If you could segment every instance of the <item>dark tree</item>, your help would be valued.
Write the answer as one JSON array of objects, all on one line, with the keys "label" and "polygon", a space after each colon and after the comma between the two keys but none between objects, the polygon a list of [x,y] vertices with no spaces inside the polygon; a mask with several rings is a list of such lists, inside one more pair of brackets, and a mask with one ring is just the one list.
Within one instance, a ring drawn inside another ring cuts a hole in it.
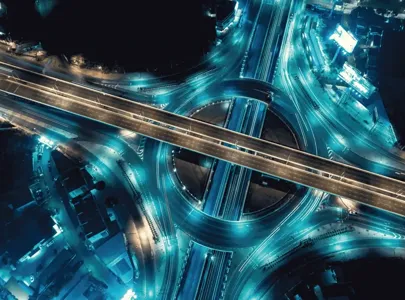
[{"label": "dark tree", "polygon": [[118,198],[117,198],[113,196],[109,196],[105,199],[105,203],[106,207],[111,208],[117,205],[119,202]]},{"label": "dark tree", "polygon": [[95,188],[100,191],[105,189],[106,185],[104,181],[99,181],[95,183]]},{"label": "dark tree", "polygon": [[46,50],[54,54],[64,54],[68,55],[83,54],[88,60],[100,62],[111,67],[117,64],[123,66],[126,70],[139,69],[169,68],[174,64],[194,63],[200,59],[210,46],[215,38],[215,19],[207,17],[205,13],[207,0],[185,0],[169,1],[165,0],[145,1],[138,1],[118,0],[114,1],[98,0],[78,0],[60,1],[50,14],[43,18],[35,11],[34,0],[5,0],[8,7],[8,18],[6,24],[13,37],[21,37],[25,39],[41,41]]}]

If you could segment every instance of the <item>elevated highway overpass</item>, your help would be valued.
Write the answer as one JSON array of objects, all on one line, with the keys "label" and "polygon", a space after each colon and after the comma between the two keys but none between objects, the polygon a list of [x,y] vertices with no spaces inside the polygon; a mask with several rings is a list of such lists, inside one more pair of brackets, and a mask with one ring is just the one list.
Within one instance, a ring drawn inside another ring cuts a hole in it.
[{"label": "elevated highway overpass", "polygon": [[[153,107],[131,101],[80,85],[47,76],[4,63],[0,63],[0,91],[37,103],[50,106],[118,127],[128,129],[149,137],[229,162],[288,180],[293,182],[357,201],[405,216],[405,183],[401,181],[373,173],[351,166],[332,161],[281,145],[255,138],[196,120],[164,111]],[[269,95],[284,96],[268,83],[249,79],[237,80],[223,82],[224,95],[252,98],[269,103]]]}]

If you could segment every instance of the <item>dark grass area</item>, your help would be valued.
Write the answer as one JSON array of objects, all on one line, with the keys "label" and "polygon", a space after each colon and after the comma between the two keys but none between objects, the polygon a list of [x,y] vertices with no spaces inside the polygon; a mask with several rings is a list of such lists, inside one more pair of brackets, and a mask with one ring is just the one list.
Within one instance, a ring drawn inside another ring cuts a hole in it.
[{"label": "dark grass area", "polygon": [[361,259],[349,262],[341,265],[344,276],[343,280],[353,288],[356,295],[350,299],[403,299],[403,290],[402,279],[400,275],[405,268],[405,261],[397,258],[377,257],[372,257],[374,258]]},{"label": "dark grass area", "polygon": [[404,259],[387,255],[371,250],[363,250],[368,252],[360,258],[346,261],[336,261],[332,263],[328,263],[323,260],[306,264],[305,261],[298,263],[301,267],[291,264],[288,269],[283,270],[284,274],[274,287],[279,295],[287,295],[291,300],[297,294],[302,297],[298,299],[312,300],[321,299],[318,297],[321,291],[323,299],[338,299],[361,300],[384,299],[403,299],[403,290],[401,273],[405,267],[405,263]]},{"label": "dark grass area", "polygon": [[0,202],[13,204],[16,204],[12,206],[16,207],[28,201],[31,197],[28,187],[33,174],[32,167],[32,153],[35,148],[35,141],[33,137],[25,134],[17,129],[12,128],[5,130],[0,130],[0,196]]},{"label": "dark grass area", "polygon": [[7,18],[1,22],[14,39],[19,39],[41,41],[45,49],[54,54],[64,54],[68,55],[82,53],[91,61],[99,61],[108,66],[119,65],[127,70],[146,69],[152,70],[157,67],[161,70],[180,63],[192,64],[199,60],[203,54],[208,50],[215,38],[215,20],[205,15],[206,0],[190,0],[170,1],[159,0],[151,1],[134,1],[118,0],[114,1],[98,0],[77,0],[61,1],[48,16],[43,18],[36,12],[33,0],[4,0],[8,8]]},{"label": "dark grass area", "polygon": [[404,120],[405,112],[405,54],[405,32],[400,32],[386,31],[384,35],[379,64],[379,72],[380,82],[379,91],[383,100],[384,105],[391,122],[395,129],[401,144],[405,144],[405,124]]}]

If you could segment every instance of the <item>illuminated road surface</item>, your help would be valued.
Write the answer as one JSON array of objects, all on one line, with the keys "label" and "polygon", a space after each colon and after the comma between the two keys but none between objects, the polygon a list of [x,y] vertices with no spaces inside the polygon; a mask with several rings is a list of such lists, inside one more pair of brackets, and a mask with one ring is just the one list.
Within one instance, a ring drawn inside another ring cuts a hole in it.
[{"label": "illuminated road surface", "polygon": [[[40,75],[32,75],[37,80],[35,84],[22,80],[18,72],[19,79],[5,76],[0,83],[1,89],[8,93],[12,93],[27,99],[41,99],[39,102],[123,128],[185,148],[272,175],[300,184],[322,190],[332,194],[338,195],[403,215],[405,211],[403,203],[397,199],[403,199],[404,183],[393,179],[327,160],[297,150],[254,138],[188,118],[177,116],[163,111],[110,96],[101,94],[96,91],[47,78],[42,79]],[[220,141],[254,151],[255,155],[216,144]],[[309,170],[307,159],[321,162],[317,169]],[[305,158],[305,164],[301,164],[291,159],[292,155]],[[156,114],[164,114],[166,118],[150,117],[145,111],[152,111]],[[331,178],[316,174],[312,171],[319,171],[332,174]],[[279,148],[288,152],[287,158],[280,157]],[[324,165],[339,166],[338,171],[326,169]],[[183,132],[173,130],[168,128],[168,124],[176,126]],[[114,107],[119,106],[121,110],[114,108],[107,107],[104,101],[108,104],[114,103]],[[70,96],[85,91],[85,99],[81,96]],[[360,174],[364,178],[356,179],[352,174]],[[270,151],[273,146],[277,151],[277,155]],[[155,124],[140,120],[154,120]],[[28,78],[32,73],[22,72]],[[138,107],[138,111],[134,113],[132,107]],[[156,124],[156,120],[163,120],[162,124]],[[126,103],[122,107],[116,103]],[[117,113],[105,111],[101,107]],[[68,87],[68,91],[62,89]]]}]

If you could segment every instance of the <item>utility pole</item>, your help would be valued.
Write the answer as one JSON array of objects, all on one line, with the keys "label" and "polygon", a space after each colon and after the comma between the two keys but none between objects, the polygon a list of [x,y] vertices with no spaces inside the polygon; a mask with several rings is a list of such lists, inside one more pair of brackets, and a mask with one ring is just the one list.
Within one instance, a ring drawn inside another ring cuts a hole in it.
[{"label": "utility pole", "polygon": [[329,16],[328,14],[328,18],[332,18],[331,17],[334,11],[336,4],[336,0],[333,0],[333,2],[331,10]]},{"label": "utility pole", "polygon": [[343,103],[347,101],[350,95],[350,91],[349,88],[346,88],[344,92],[341,96],[338,102],[338,106],[339,106]]},{"label": "utility pole", "polygon": [[334,56],[331,62],[330,61],[330,65],[331,65],[335,62],[337,58],[339,53],[340,53],[341,47],[339,46],[336,51]]}]

